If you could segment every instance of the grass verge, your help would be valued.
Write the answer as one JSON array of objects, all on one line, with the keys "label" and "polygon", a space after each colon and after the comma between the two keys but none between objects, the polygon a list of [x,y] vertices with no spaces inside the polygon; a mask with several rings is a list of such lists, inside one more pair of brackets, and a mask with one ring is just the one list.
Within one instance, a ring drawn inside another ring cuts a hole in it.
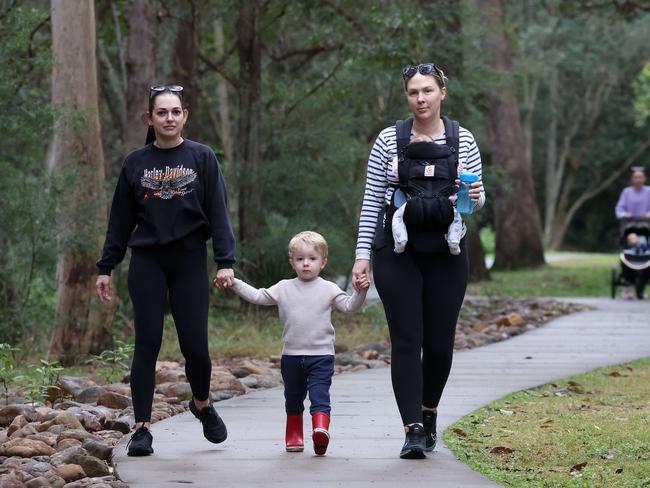
[{"label": "grass verge", "polygon": [[[282,348],[282,326],[275,307],[255,308],[245,311],[227,307],[211,308],[208,335],[210,353],[214,357],[266,357],[280,355]],[[377,342],[384,343],[388,341],[388,331],[382,305],[371,305],[362,312],[354,314],[346,314],[336,311],[332,312],[332,322],[336,331],[336,348],[349,349],[364,343]],[[172,316],[166,315],[163,342],[159,359],[177,360],[181,355]]]},{"label": "grass verge", "polygon": [[602,368],[565,380],[509,395],[464,417],[445,431],[444,440],[458,458],[497,483],[512,487],[633,487],[650,486],[650,397],[647,392],[650,381],[650,357],[638,361],[617,366]]},{"label": "grass verge", "polygon": [[534,296],[557,297],[577,296],[588,297],[606,297],[610,295],[611,269],[618,266],[618,257],[612,254],[585,254],[579,257],[568,256],[564,259],[557,260],[539,268],[514,271],[491,271],[492,281],[469,284],[468,294],[475,295],[492,296],[529,297]]}]

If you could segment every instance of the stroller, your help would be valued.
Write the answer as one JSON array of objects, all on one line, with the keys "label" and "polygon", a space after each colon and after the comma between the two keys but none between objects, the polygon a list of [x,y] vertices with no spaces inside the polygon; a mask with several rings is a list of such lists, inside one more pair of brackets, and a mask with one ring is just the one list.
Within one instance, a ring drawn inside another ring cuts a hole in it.
[{"label": "stroller", "polygon": [[[650,278],[650,220],[644,219],[621,219],[619,227],[619,248],[620,272],[613,268],[611,278],[611,298],[615,299],[617,286],[633,286],[637,299],[643,299],[645,287]],[[637,234],[637,245],[631,246],[628,242],[629,234]]]}]

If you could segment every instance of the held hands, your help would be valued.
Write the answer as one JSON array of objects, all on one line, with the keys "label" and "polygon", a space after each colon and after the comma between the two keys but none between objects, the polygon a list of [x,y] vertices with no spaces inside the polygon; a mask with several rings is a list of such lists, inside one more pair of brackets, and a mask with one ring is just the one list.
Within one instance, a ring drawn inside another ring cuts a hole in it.
[{"label": "held hands", "polygon": [[234,285],[234,271],[229,268],[225,269],[219,269],[216,276],[213,281],[214,284],[218,289],[222,290],[230,288]]},{"label": "held hands", "polygon": [[98,275],[96,282],[96,292],[99,299],[103,304],[107,304],[112,300],[111,289],[111,277],[108,275]]},{"label": "held hands", "polygon": [[363,289],[367,289],[370,285],[371,282],[370,277],[370,265],[368,259],[357,259],[353,267],[352,272],[352,277],[353,279],[352,284],[354,289],[359,293]]}]

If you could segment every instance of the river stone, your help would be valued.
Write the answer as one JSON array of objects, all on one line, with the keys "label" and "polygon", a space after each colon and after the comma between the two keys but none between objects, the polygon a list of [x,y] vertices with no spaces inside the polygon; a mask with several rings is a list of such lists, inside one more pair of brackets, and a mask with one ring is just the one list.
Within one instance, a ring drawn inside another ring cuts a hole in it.
[{"label": "river stone", "polygon": [[62,488],[66,485],[66,481],[61,477],[55,474],[50,474],[52,475],[47,476],[47,479],[50,484],[49,486],[52,488]]},{"label": "river stone", "polygon": [[57,435],[49,432],[40,432],[42,433],[37,433],[26,436],[27,438],[41,441],[47,444],[52,447],[56,446]]},{"label": "river stone", "polygon": [[25,482],[25,488],[51,488],[50,480],[48,478],[44,477],[35,477],[37,478],[33,478],[30,480]]},{"label": "river stone", "polygon": [[364,363],[363,358],[358,354],[354,352],[348,352],[336,356],[335,360],[336,364],[344,366],[356,366]]},{"label": "river stone", "polygon": [[9,438],[11,439],[23,437],[26,437],[30,435],[35,434],[38,432],[36,426],[35,428],[35,424],[26,424],[26,425],[19,429],[14,432]]},{"label": "river stone", "polygon": [[213,402],[217,402],[230,399],[234,396],[231,392],[221,391],[213,391],[211,392],[210,393],[210,397]]},{"label": "river stone", "polygon": [[78,418],[84,429],[91,432],[101,430],[104,428],[100,419],[95,415],[89,412],[81,412]]},{"label": "river stone", "polygon": [[130,432],[130,426],[131,424],[121,420],[118,419],[114,420],[107,420],[104,425],[105,430],[111,430],[121,432],[122,434],[126,434]]},{"label": "river stone", "polygon": [[27,425],[28,422],[25,416],[21,414],[16,416],[11,423],[6,432],[6,434],[9,438],[15,432],[20,429]]},{"label": "river stone", "polygon": [[156,410],[158,411],[152,411],[151,417],[151,421],[153,422],[157,422],[168,418],[172,415],[168,412],[160,410]]},{"label": "river stone", "polygon": [[90,455],[99,459],[108,461],[112,456],[113,446],[107,444],[92,438],[88,438],[83,442],[82,446]]},{"label": "river stone", "polygon": [[0,475],[0,486],[3,488],[25,488],[25,485],[23,481],[24,478],[21,472],[11,472],[6,474]]},{"label": "river stone", "polygon": [[69,395],[75,397],[79,394],[84,390],[92,386],[96,386],[95,382],[85,377],[65,376],[59,377],[58,385],[61,390]]},{"label": "river stone", "polygon": [[77,464],[64,464],[56,467],[57,474],[67,482],[75,481],[86,477],[86,474],[81,466]]},{"label": "river stone", "polygon": [[169,397],[177,397],[183,400],[187,400],[191,399],[193,395],[192,393],[191,386],[186,382],[177,382],[175,383],[163,383],[159,385],[156,385],[156,390],[157,392]]},{"label": "river stone", "polygon": [[85,454],[75,454],[70,458],[70,463],[80,465],[83,469],[87,476],[91,477],[104,476],[111,474],[109,468],[106,462],[92,456]]},{"label": "river stone", "polygon": [[71,447],[74,447],[81,446],[82,442],[79,440],[71,438],[61,440],[59,443],[56,444],[56,449],[58,452],[62,451]]},{"label": "river stone", "polygon": [[93,435],[83,429],[71,429],[60,433],[57,438],[57,444],[65,439],[75,439],[82,442],[87,438]]},{"label": "river stone", "polygon": [[370,360],[366,362],[366,365],[370,368],[377,368],[384,367],[387,365],[386,361],[379,359],[375,360]]},{"label": "river stone", "polygon": [[241,393],[246,393],[246,388],[241,382],[241,381],[231,374],[225,375],[220,374],[215,379],[214,375],[211,382],[211,390],[216,391],[235,391]]},{"label": "river stone", "polygon": [[37,421],[37,415],[34,407],[22,404],[11,404],[13,405],[8,405],[0,409],[0,427],[8,427],[18,415],[22,415],[30,422]]},{"label": "river stone", "polygon": [[16,438],[8,441],[0,447],[0,455],[27,457],[31,457],[41,455],[51,455],[55,452],[53,448],[41,441],[23,438]]},{"label": "river stone", "polygon": [[56,425],[61,425],[66,427],[66,430],[77,429],[83,429],[83,427],[75,415],[67,412],[60,412],[56,417],[49,421],[43,423],[39,425],[37,429],[41,431],[49,430],[51,426],[52,427]]},{"label": "river stone", "polygon": [[83,403],[96,403],[98,398],[107,391],[104,387],[98,386],[92,386],[83,390],[75,396],[76,401]]},{"label": "river stone", "polygon": [[112,392],[120,394],[126,396],[130,398],[131,396],[131,389],[129,385],[124,383],[111,383],[113,384],[104,385],[105,389]]},{"label": "river stone", "polygon": [[240,377],[241,384],[242,383],[243,384],[248,388],[258,388],[259,381],[257,377],[252,375],[248,375],[250,376]]},{"label": "river stone", "polygon": [[56,453],[52,455],[50,460],[51,464],[55,466],[59,466],[65,464],[70,464],[72,458],[76,455],[88,455],[87,451],[80,445],[75,445],[77,446],[72,446]]},{"label": "river stone", "polygon": [[174,383],[179,382],[186,381],[186,376],[184,371],[179,369],[168,369],[164,368],[156,371],[156,375],[155,380],[157,384],[166,383]]},{"label": "river stone", "polygon": [[48,463],[36,461],[31,459],[21,465],[20,469],[32,477],[47,477],[55,472],[54,467]]},{"label": "river stone", "polygon": [[264,367],[250,360],[246,360],[237,366],[246,370],[251,374],[258,374],[262,375],[268,373],[268,367]]},{"label": "river stone", "polygon": [[127,396],[111,391],[107,391],[99,396],[97,399],[97,405],[101,405],[110,408],[120,410],[124,409],[132,405],[131,399]]}]

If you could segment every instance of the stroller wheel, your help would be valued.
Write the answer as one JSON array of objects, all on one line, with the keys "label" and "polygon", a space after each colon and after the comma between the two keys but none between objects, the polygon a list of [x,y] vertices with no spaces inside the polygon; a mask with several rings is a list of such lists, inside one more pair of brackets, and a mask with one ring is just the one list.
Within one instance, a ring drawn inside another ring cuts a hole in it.
[{"label": "stroller wheel", "polygon": [[615,299],[616,295],[617,275],[616,269],[612,267],[611,274],[611,299]]}]

